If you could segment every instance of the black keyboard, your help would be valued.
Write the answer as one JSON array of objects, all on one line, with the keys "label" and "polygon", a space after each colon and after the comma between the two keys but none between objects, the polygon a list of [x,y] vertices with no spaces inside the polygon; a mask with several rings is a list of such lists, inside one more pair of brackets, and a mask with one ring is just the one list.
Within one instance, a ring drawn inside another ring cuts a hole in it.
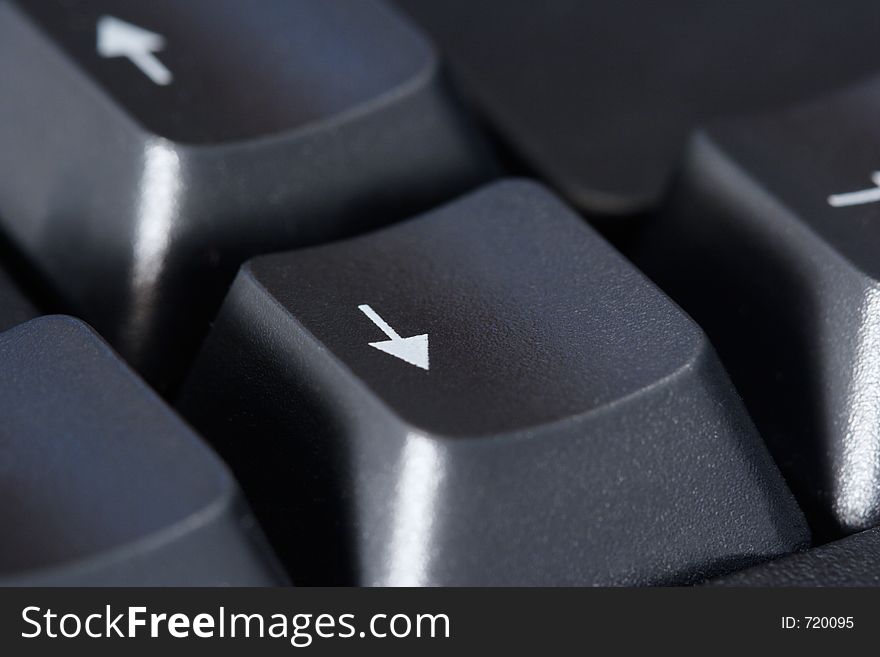
[{"label": "black keyboard", "polygon": [[880,4],[866,0],[756,0],[745,2],[585,0],[0,0],[0,490],[0,586],[123,585],[610,586],[866,586],[880,583],[880,225]]}]

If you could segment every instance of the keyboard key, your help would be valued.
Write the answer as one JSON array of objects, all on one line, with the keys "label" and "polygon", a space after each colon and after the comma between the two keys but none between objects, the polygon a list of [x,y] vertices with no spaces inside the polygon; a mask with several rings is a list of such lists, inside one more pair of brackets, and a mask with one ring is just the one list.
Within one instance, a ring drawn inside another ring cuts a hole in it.
[{"label": "keyboard key", "polygon": [[166,385],[201,337],[242,260],[257,253],[330,240],[412,214],[476,184],[490,172],[483,153],[440,86],[434,50],[421,34],[384,4],[370,0],[262,0],[259,12],[238,0],[22,0],[0,2],[0,211],[4,229],[77,313],[87,319],[155,384]]},{"label": "keyboard key", "polygon": [[52,316],[34,320],[0,335],[0,415],[4,419],[0,437],[0,476],[4,493],[0,511],[0,585],[268,585],[283,581],[259,531],[226,467],[86,326],[70,318]]},{"label": "keyboard key", "polygon": [[825,0],[738,2],[611,0],[549,0],[537,4],[532,0],[396,0],[396,4],[411,14],[434,37],[462,88],[527,166],[551,182],[580,208],[597,212],[626,213],[654,205],[661,196],[691,128],[709,118],[799,100],[837,88],[876,72],[880,49],[876,35],[880,6],[871,0],[854,0],[830,8]]},{"label": "keyboard key", "polygon": [[880,587],[880,573],[877,566],[880,561],[880,529],[874,528],[810,550],[781,558],[710,582],[713,585],[744,587]]},{"label": "keyboard key", "polygon": [[682,178],[665,213],[648,227],[631,253],[710,333],[759,427],[818,534],[825,538],[880,525],[880,348],[880,229],[880,205],[875,171],[880,170],[880,131],[873,117],[880,109],[880,77],[826,98],[769,113],[722,121],[694,138]]},{"label": "keyboard key", "polygon": [[699,328],[550,193],[529,182],[504,182],[384,231],[336,244],[257,258],[241,270],[182,394],[180,407],[233,465],[296,582],[429,585],[647,584],[685,582],[789,552],[809,540],[801,515]]}]

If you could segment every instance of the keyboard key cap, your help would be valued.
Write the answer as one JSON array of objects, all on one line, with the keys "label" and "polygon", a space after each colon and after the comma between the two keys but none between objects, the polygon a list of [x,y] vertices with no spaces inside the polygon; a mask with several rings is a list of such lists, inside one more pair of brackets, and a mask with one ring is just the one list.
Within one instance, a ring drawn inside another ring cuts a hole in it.
[{"label": "keyboard key cap", "polygon": [[880,571],[877,566],[880,561],[880,529],[874,528],[810,550],[781,558],[710,582],[714,585],[745,587],[880,587]]},{"label": "keyboard key cap", "polygon": [[880,414],[877,410],[880,379],[880,225],[880,197],[871,175],[880,168],[880,131],[873,117],[880,109],[880,77],[824,99],[773,112],[720,122],[694,138],[682,178],[665,213],[648,227],[631,253],[710,333],[758,425],[819,535],[829,538],[880,524]]},{"label": "keyboard key cap", "polygon": [[235,467],[266,528],[298,582],[435,585],[649,584],[687,581],[792,551],[809,540],[803,519],[700,330],[576,216],[542,188],[526,182],[504,182],[382,232],[336,244],[257,258],[241,270],[182,394],[180,406]]},{"label": "keyboard key cap", "polygon": [[385,5],[373,0],[263,0],[259,10],[237,0],[20,0],[0,2],[0,211],[4,229],[77,313],[85,317],[154,383],[165,385],[201,337],[242,260],[257,253],[319,242],[375,227],[377,223],[405,217],[476,184],[490,172],[482,151],[441,89],[434,50],[421,34]]},{"label": "keyboard key cap", "polygon": [[880,6],[871,0],[853,0],[830,8],[825,0],[738,2],[611,0],[548,0],[537,5],[533,0],[396,0],[396,4],[416,18],[434,37],[464,91],[527,165],[558,187],[583,210],[626,214],[658,202],[691,129],[708,118],[809,98],[875,73],[880,49],[876,35]]},{"label": "keyboard key cap", "polygon": [[0,476],[4,493],[0,511],[0,585],[266,585],[283,582],[260,533],[225,465],[86,326],[70,318],[51,316],[31,321],[0,335],[0,415],[4,420],[0,436]]}]

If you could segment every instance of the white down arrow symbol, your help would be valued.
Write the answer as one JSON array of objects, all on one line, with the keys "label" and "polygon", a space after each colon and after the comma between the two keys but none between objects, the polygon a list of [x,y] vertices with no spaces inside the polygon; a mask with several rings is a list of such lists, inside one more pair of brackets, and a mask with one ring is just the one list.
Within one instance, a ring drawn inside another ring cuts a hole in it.
[{"label": "white down arrow symbol", "polygon": [[126,57],[157,85],[165,86],[171,84],[174,75],[155,55],[165,48],[165,40],[163,36],[126,22],[111,16],[104,16],[99,19],[97,26],[97,49],[100,56],[105,58]]},{"label": "white down arrow symbol", "polygon": [[364,304],[357,307],[390,339],[383,341],[369,343],[370,346],[422,369],[429,370],[429,350],[428,335],[426,334],[403,338],[368,305]]}]

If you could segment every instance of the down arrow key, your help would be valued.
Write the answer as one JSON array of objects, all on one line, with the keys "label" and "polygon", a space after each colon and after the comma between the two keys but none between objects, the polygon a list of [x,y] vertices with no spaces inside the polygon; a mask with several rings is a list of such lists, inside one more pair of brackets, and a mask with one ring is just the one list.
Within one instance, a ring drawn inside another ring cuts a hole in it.
[{"label": "down arrow key", "polygon": [[369,343],[368,345],[422,369],[429,370],[429,346],[427,333],[406,338],[402,337],[367,304],[363,304],[358,307],[368,318],[388,336],[389,340]]}]

